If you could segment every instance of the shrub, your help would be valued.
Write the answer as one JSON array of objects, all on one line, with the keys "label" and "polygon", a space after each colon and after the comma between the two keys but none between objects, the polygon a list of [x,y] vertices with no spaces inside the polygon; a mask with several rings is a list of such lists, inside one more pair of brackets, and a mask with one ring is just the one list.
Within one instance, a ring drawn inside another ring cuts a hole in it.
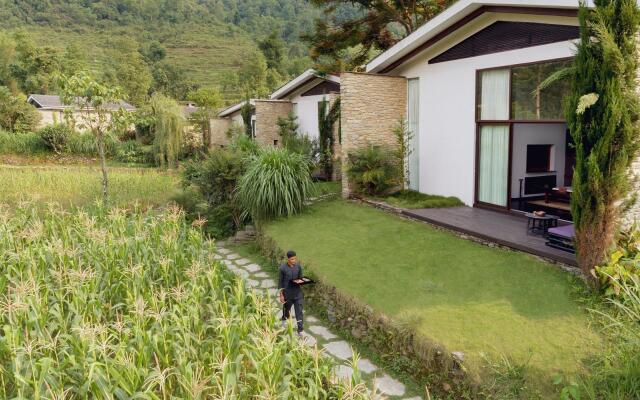
[{"label": "shrub", "polygon": [[620,283],[624,283],[631,284],[634,279],[640,281],[640,230],[636,224],[628,229],[620,233],[615,249],[610,252],[605,264],[595,267],[595,276],[599,279],[600,286],[606,296],[615,297],[624,297],[625,291],[621,291]]},{"label": "shrub", "polygon": [[191,213],[195,218],[203,216],[209,221],[207,225],[208,232],[217,237],[224,237],[232,234],[241,227],[244,221],[243,212],[235,196],[236,187],[241,176],[245,170],[246,155],[242,152],[229,149],[220,149],[213,152],[206,158],[200,161],[191,161],[187,163],[183,173],[183,186],[189,190],[197,189],[199,201],[195,201],[184,199],[175,199]]},{"label": "shrub", "polygon": [[256,141],[245,135],[241,134],[242,135],[236,135],[231,138],[232,139],[229,148],[234,151],[238,151],[247,155],[257,155],[260,151],[260,145]]},{"label": "shrub", "polygon": [[385,193],[400,183],[401,177],[401,172],[397,162],[393,151],[384,147],[376,146],[370,146],[358,150],[348,155],[348,176],[356,186],[356,190],[367,195],[380,195]]},{"label": "shrub", "polygon": [[[79,133],[74,133],[68,137],[66,147],[67,152],[73,154],[89,156],[98,156],[98,146],[95,138],[91,133],[85,132],[81,132]],[[106,135],[104,139],[105,141],[105,153],[109,156],[113,156],[116,152],[120,142],[112,135]]]},{"label": "shrub", "polygon": [[39,134],[30,132],[28,133],[13,133],[2,131],[0,131],[0,154],[20,154],[25,155],[41,153],[48,151],[46,145]]},{"label": "shrub", "polygon": [[309,162],[313,162],[318,161],[319,151],[319,147],[317,141],[309,139],[309,137],[305,135],[300,135],[298,131],[299,125],[297,122],[297,118],[292,112],[286,118],[278,117],[277,122],[279,135],[281,138],[282,146],[291,152],[303,155],[308,158]]},{"label": "shrub", "polygon": [[153,164],[154,158],[152,151],[151,146],[144,146],[135,140],[130,140],[116,144],[115,160],[125,163],[146,164]]},{"label": "shrub", "polygon": [[253,219],[257,221],[292,215],[301,211],[307,198],[313,191],[313,186],[310,175],[308,160],[303,156],[281,148],[270,148],[265,149],[258,155],[252,158],[245,174],[241,177],[238,187],[238,197],[243,208],[249,212]]},{"label": "shrub", "polygon": [[61,153],[65,148],[68,138],[73,134],[73,130],[69,126],[65,124],[53,124],[44,127],[38,131],[38,132],[42,139],[48,149],[57,153]]},{"label": "shrub", "polygon": [[25,98],[21,98],[14,96],[6,86],[0,86],[0,128],[12,132],[31,132],[37,129],[38,124],[41,120],[41,116],[31,104],[27,103]]}]

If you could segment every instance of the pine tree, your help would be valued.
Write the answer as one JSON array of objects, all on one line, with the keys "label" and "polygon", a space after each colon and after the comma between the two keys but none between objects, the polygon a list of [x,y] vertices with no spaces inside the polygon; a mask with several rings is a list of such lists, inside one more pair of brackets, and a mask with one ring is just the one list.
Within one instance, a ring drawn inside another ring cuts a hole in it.
[{"label": "pine tree", "polygon": [[602,262],[613,242],[620,216],[628,199],[632,180],[630,169],[631,164],[638,154],[639,138],[639,106],[636,85],[638,62],[636,38],[640,22],[640,13],[635,0],[596,0],[594,9],[589,9],[581,1],[580,13],[581,39],[577,46],[577,53],[572,71],[572,88],[568,102],[567,119],[576,150],[576,163],[573,181],[572,209],[576,231],[576,243],[579,265],[587,277],[594,266]]}]

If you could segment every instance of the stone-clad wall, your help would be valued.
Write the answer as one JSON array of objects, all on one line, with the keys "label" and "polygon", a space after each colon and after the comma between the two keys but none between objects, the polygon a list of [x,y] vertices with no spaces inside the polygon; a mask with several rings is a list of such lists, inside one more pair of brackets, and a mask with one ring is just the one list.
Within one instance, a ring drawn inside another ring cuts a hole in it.
[{"label": "stone-clad wall", "polygon": [[292,110],[292,103],[288,101],[268,100],[255,100],[256,132],[256,141],[263,145],[274,145],[276,142],[279,147],[281,144],[281,139],[278,133],[277,121],[278,117],[286,117]]},{"label": "stone-clad wall", "polygon": [[352,188],[349,183],[346,171],[348,159],[347,155],[354,150],[371,145],[381,145],[396,146],[397,142],[393,134],[393,129],[401,118],[406,117],[407,97],[407,80],[403,77],[358,73],[342,73],[341,78],[341,101],[342,155],[343,164],[342,173],[342,190],[344,198],[352,194]]},{"label": "stone-clad wall", "polygon": [[225,146],[229,143],[229,139],[227,137],[227,132],[231,126],[231,119],[225,118],[214,118],[210,120],[211,134],[211,148],[217,148]]}]

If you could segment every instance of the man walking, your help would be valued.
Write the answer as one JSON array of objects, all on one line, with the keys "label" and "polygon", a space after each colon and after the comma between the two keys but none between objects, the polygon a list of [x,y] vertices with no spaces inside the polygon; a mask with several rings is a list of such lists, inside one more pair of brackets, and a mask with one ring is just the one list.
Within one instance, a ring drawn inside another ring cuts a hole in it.
[{"label": "man walking", "polygon": [[279,267],[279,298],[280,302],[283,306],[282,324],[285,325],[290,316],[290,311],[292,306],[294,307],[297,324],[297,333],[300,337],[303,330],[303,296],[301,288],[298,284],[294,283],[293,280],[302,278],[302,269],[298,262],[295,251],[287,251],[287,262]]}]

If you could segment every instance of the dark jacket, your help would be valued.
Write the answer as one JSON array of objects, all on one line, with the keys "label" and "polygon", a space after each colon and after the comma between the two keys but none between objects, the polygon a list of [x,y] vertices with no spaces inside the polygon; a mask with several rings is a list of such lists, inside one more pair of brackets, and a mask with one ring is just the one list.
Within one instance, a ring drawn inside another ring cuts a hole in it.
[{"label": "dark jacket", "polygon": [[302,291],[300,286],[290,281],[302,277],[302,267],[298,264],[291,267],[287,264],[282,264],[279,269],[279,276],[278,287],[280,290],[284,290],[285,301],[302,299],[303,297]]}]

